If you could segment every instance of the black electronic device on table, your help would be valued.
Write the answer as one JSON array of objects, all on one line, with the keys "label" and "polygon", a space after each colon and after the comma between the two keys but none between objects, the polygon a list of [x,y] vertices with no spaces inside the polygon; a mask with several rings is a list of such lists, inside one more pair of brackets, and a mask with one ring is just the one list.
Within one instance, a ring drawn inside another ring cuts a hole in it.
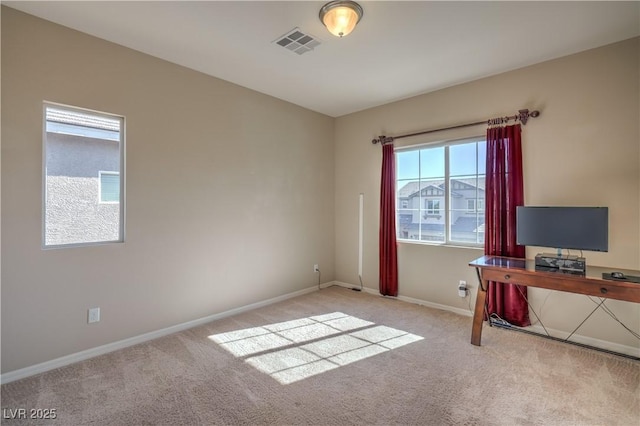
[{"label": "black electronic device on table", "polygon": [[631,282],[640,284],[640,276],[635,276],[627,275],[622,272],[617,271],[613,271],[609,273],[602,273],[602,278],[606,280],[621,281]]},{"label": "black electronic device on table", "polygon": [[586,262],[584,257],[565,255],[558,255],[546,253],[542,253],[535,256],[535,266],[538,267],[553,268],[584,273],[586,270]]}]

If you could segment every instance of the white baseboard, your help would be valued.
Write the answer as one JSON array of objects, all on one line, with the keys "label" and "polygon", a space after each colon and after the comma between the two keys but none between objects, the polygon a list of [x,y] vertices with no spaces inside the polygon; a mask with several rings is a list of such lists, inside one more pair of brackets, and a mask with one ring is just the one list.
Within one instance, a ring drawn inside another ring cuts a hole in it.
[{"label": "white baseboard", "polygon": [[[391,298],[411,303],[436,309],[443,310],[455,313],[463,316],[472,317],[473,315],[470,311],[446,305],[439,304],[415,298],[400,295],[396,297]],[[336,285],[347,288],[360,288],[359,286],[355,286],[350,284],[338,281],[334,281],[331,285]],[[367,293],[377,295],[383,297],[387,297],[381,295],[377,289],[373,289],[365,287],[361,290]]]},{"label": "white baseboard", "polygon": [[[81,361],[128,347],[171,334],[244,312],[269,305],[295,297],[313,292],[318,290],[318,286],[314,286],[309,288],[297,291],[263,301],[243,306],[209,316],[129,338],[82,351],[31,366],[5,373],[0,375],[0,384],[8,383],[72,364]],[[332,285],[332,282],[322,285],[326,287]]]},{"label": "white baseboard", "polygon": [[[636,357],[640,357],[640,347],[634,347],[620,344],[608,341],[577,334],[572,334],[570,342],[573,342],[606,350]],[[549,335],[559,339],[566,339],[570,334],[569,332],[547,328]],[[536,324],[522,329],[524,330],[540,334],[546,336],[547,334],[542,326]]]},{"label": "white baseboard", "polygon": [[448,311],[460,315],[468,317],[472,317],[473,313],[468,310],[463,309],[446,305],[439,304],[418,299],[404,296],[398,296],[398,299],[401,300],[412,303],[428,307]]},{"label": "white baseboard", "polygon": [[[627,355],[636,357],[640,357],[640,348],[629,346],[577,334],[571,335],[571,342],[573,342]],[[447,311],[458,314],[463,316],[472,317],[473,313],[468,310],[458,308],[426,301],[410,297],[399,295],[396,299],[428,307]],[[569,336],[569,332],[547,328],[550,335],[556,338],[563,339]],[[533,325],[522,329],[528,331],[547,336],[543,327],[539,325]],[[359,287],[344,282],[334,281],[331,285],[338,285],[342,287],[349,288]],[[381,296],[378,290],[365,287],[361,290],[368,293]]]},{"label": "white baseboard", "polygon": [[[358,286],[339,281],[334,281],[330,283],[327,283],[331,285],[329,286],[338,286],[350,289],[357,288],[355,289],[360,289],[360,288],[359,284]],[[371,289],[364,287],[363,286],[362,291],[373,294],[380,295],[379,293]]]}]

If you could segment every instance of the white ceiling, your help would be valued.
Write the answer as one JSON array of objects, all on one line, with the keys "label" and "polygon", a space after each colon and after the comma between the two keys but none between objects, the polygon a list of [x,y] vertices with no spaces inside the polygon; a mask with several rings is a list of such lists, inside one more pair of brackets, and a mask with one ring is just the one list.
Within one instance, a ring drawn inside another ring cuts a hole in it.
[{"label": "white ceiling", "polygon": [[[332,36],[319,21],[318,13],[324,1],[191,1],[102,2],[96,1],[2,1],[8,6],[69,27],[255,90],[330,116],[335,117],[588,49],[640,35],[640,2],[560,2],[360,1],[365,15],[352,34],[342,39]],[[323,43],[305,55],[298,55],[272,42],[295,27],[317,38]]]}]

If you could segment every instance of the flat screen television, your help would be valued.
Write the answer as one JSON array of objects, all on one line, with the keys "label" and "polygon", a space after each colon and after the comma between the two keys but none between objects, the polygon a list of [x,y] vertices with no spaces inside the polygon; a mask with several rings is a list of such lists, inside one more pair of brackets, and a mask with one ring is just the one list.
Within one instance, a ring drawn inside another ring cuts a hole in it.
[{"label": "flat screen television", "polygon": [[608,252],[608,207],[557,207],[519,206],[516,210],[516,242],[520,245],[549,247],[559,249],[569,249]]}]

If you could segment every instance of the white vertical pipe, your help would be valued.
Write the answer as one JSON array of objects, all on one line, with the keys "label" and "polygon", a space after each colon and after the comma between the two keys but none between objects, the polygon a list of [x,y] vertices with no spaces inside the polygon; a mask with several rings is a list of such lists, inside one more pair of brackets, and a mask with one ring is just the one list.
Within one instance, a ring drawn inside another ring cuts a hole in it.
[{"label": "white vertical pipe", "polygon": [[361,279],[362,277],[363,255],[363,218],[364,210],[363,212],[364,204],[364,194],[360,192],[359,197],[359,228],[358,251],[358,274]]}]

